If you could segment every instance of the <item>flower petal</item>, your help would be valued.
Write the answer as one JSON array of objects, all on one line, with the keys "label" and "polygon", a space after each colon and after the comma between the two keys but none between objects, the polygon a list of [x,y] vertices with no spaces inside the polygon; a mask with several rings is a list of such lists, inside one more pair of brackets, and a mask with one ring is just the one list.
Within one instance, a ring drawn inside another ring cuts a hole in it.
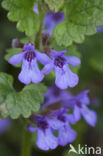
[{"label": "flower petal", "polygon": [[27,84],[28,84],[32,81],[34,83],[39,83],[41,81],[43,81],[41,80],[45,77],[44,76],[39,69],[37,64],[37,60],[35,59],[31,61],[33,62],[30,63],[24,59],[23,61],[21,73],[19,75],[19,79],[22,83]]},{"label": "flower petal", "polygon": [[8,118],[4,120],[2,119],[0,119],[0,133],[2,133],[7,130],[8,130],[11,124],[11,120]]},{"label": "flower petal", "polygon": [[35,4],[33,10],[36,14],[39,14],[38,6],[36,2]]},{"label": "flower petal", "polygon": [[55,12],[50,12],[47,14],[46,15],[44,19],[44,24],[43,22],[44,30],[44,31],[49,33],[50,37],[52,34],[53,30],[56,25],[63,21],[64,21],[65,15],[64,17],[64,13],[63,13],[59,11],[60,12],[54,13]]},{"label": "flower petal", "polygon": [[65,50],[58,52],[54,50],[51,50],[50,53],[51,57],[55,58],[55,57],[64,55],[66,52],[66,50]]},{"label": "flower petal", "polygon": [[8,62],[13,65],[16,65],[20,63],[23,59],[24,53],[22,52],[16,55],[12,56]]},{"label": "flower petal", "polygon": [[67,89],[68,85],[68,73],[66,71],[62,71],[64,70],[58,67],[55,67],[56,80],[55,81],[56,86],[61,89]]},{"label": "flower petal", "polygon": [[45,134],[42,130],[38,129],[37,138],[37,143],[36,144],[38,147],[39,148],[46,151],[49,150],[49,147],[45,139]]},{"label": "flower petal", "polygon": [[55,26],[55,23],[47,23],[44,27],[43,33],[48,34],[50,37],[52,34],[53,30]]},{"label": "flower petal", "polygon": [[97,120],[97,116],[96,112],[95,112],[91,110],[89,110],[86,106],[84,107],[83,107],[81,112],[83,116],[87,123],[93,127],[96,125]]},{"label": "flower petal", "polygon": [[70,69],[70,68],[66,66],[66,67],[65,71],[67,68],[68,76],[68,86],[70,87],[74,87],[78,84],[79,80],[79,79],[78,75],[73,73]]},{"label": "flower petal", "polygon": [[75,120],[74,114],[65,114],[66,120],[70,122],[68,123],[75,124],[76,122],[76,118]]},{"label": "flower petal", "polygon": [[29,126],[28,129],[31,133],[35,132],[37,129],[37,127],[35,127]]},{"label": "flower petal", "polygon": [[98,32],[99,32],[103,31],[103,27],[102,26],[100,27],[96,27]]},{"label": "flower petal", "polygon": [[44,65],[48,64],[48,62],[49,64],[51,60],[46,54],[42,53],[41,53],[35,50],[36,57],[39,62]]},{"label": "flower petal", "polygon": [[46,16],[45,16],[43,25],[44,27],[44,32],[48,33],[51,37],[53,30],[55,26],[55,24],[52,18],[53,12],[49,12],[51,13],[46,14]]},{"label": "flower petal", "polygon": [[77,134],[76,133],[70,126],[66,124],[66,125],[61,128],[60,128],[59,132],[59,136],[58,141],[61,146],[64,146],[68,144],[68,143],[72,143],[75,139]]},{"label": "flower petal", "polygon": [[73,66],[77,66],[81,64],[81,60],[77,57],[75,56],[65,56],[66,59],[69,64]]},{"label": "flower petal", "polygon": [[38,67],[37,61],[35,58],[31,63],[31,74],[30,72],[31,76],[30,74],[31,78],[31,81],[34,83],[38,83],[42,81],[44,77],[44,76],[41,71],[40,71]]},{"label": "flower petal", "polygon": [[24,45],[24,49],[23,47],[24,51],[28,52],[29,51],[35,51],[35,49],[34,45],[33,45],[30,43],[26,45]]},{"label": "flower petal", "polygon": [[78,106],[75,105],[74,108],[74,112],[73,113],[75,122],[79,121],[81,118],[81,112]]},{"label": "flower petal", "polygon": [[21,82],[25,84],[29,84],[31,81],[31,73],[29,65],[29,62],[24,59],[23,58],[23,62],[21,71],[18,77],[18,78]]},{"label": "flower petal", "polygon": [[68,108],[74,108],[74,107],[76,103],[76,99],[72,96],[74,95],[68,95],[68,98],[67,99],[63,101],[63,106],[67,107]]},{"label": "flower petal", "polygon": [[79,79],[77,75],[71,72],[71,71],[68,66],[69,65],[64,65],[63,68],[55,67],[55,70],[56,78],[55,82],[58,88],[59,87],[61,89],[65,89],[69,86],[70,87],[75,87],[78,83]]},{"label": "flower petal", "polygon": [[90,100],[88,96],[89,90],[85,90],[82,92],[78,95],[77,94],[77,98],[81,103],[81,104],[85,105],[89,105],[90,104]]},{"label": "flower petal", "polygon": [[40,149],[44,150],[48,151],[47,150],[51,149],[55,149],[58,145],[58,141],[56,137],[54,136],[53,136],[52,132],[49,128],[47,129],[44,131],[43,131],[40,129],[38,129],[38,134],[37,145]]},{"label": "flower petal", "polygon": [[53,106],[53,103],[55,106],[55,103],[60,103],[61,99],[61,98],[58,97],[58,98],[51,96],[53,97],[47,98],[46,99],[42,105],[41,104],[41,109],[46,109],[44,108],[50,105]]},{"label": "flower petal", "polygon": [[51,119],[47,119],[49,125],[52,129],[56,130],[62,127],[64,124],[63,122],[55,118]]},{"label": "flower petal", "polygon": [[43,75],[44,74],[48,74],[52,71],[54,67],[53,63],[50,63],[46,65],[45,66],[42,70]]}]

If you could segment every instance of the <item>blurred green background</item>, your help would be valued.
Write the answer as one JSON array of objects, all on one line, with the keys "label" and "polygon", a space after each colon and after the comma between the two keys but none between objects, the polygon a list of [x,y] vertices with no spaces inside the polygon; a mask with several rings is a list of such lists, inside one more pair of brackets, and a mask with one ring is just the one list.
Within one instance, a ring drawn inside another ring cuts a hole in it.
[{"label": "blurred green background", "polygon": [[[78,86],[72,90],[77,93],[85,89],[90,89],[91,104],[91,108],[95,110],[97,112],[98,116],[98,122],[96,127],[92,128],[86,124],[84,120],[81,121],[74,126],[72,127],[77,130],[78,134],[76,141],[72,144],[74,144],[76,148],[78,144],[87,144],[88,146],[92,146],[94,147],[99,146],[103,148],[103,34],[102,32],[90,37],[86,37],[85,42],[77,47],[80,52],[82,57],[82,63],[81,68],[79,72],[80,82]],[[16,24],[14,23],[9,22],[7,18],[7,12],[0,7],[0,72],[4,72],[12,74],[15,78],[15,84],[14,82],[15,87],[18,86],[22,87],[20,82],[17,80],[17,76],[20,70],[21,69],[15,68],[10,65],[4,60],[4,56],[6,53],[6,49],[11,47],[11,42],[13,38],[20,38],[24,36],[24,34],[17,31],[16,28]],[[22,136],[23,124],[21,120],[14,120],[10,129],[2,134],[0,134],[0,156],[19,156],[20,154],[21,147],[22,143]],[[54,155],[59,156],[66,156],[65,151],[69,151],[69,145],[63,148],[64,147],[59,147],[55,150],[53,151],[45,152],[41,151],[36,148],[35,144],[33,144],[32,153],[32,155],[41,156],[50,156]],[[35,136],[33,138],[33,142],[36,142],[34,141]]]}]

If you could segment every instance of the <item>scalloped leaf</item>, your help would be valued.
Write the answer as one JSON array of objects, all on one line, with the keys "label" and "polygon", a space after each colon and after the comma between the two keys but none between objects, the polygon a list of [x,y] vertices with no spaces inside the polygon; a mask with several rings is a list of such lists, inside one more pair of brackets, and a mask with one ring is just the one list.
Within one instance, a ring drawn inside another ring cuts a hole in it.
[{"label": "scalloped leaf", "polygon": [[69,46],[74,42],[78,43],[82,43],[84,41],[85,37],[85,35],[92,35],[96,33],[97,31],[96,26],[102,26],[103,24],[103,1],[101,0],[76,0],[72,0],[68,2],[67,1],[65,8],[66,6],[65,11],[66,18],[65,16],[65,21],[57,25],[54,30],[53,35],[53,39],[54,37],[58,45]]},{"label": "scalloped leaf", "polygon": [[29,118],[34,112],[38,112],[40,108],[40,104],[42,104],[44,99],[43,95],[46,91],[46,86],[41,83],[37,84],[31,84],[27,86],[24,87],[20,92],[16,92],[14,88],[13,87],[13,80],[12,76],[9,75],[4,73],[0,73],[0,116],[4,118],[8,117],[9,115],[12,119],[16,119],[18,118],[22,115],[25,118]]},{"label": "scalloped leaf", "polygon": [[0,104],[2,104],[6,99],[9,93],[13,91],[14,90],[12,84],[13,84],[13,80],[12,76],[9,75],[5,73],[0,73]]},{"label": "scalloped leaf", "polygon": [[13,92],[7,96],[6,102],[7,108],[9,112],[9,116],[13,119],[17,119],[18,118],[22,115],[24,118],[28,118],[33,114],[31,113],[38,112],[40,108],[40,104],[42,104],[44,99],[43,97],[43,93],[46,91],[46,87],[42,84],[31,84],[25,87],[24,88],[21,92],[17,93],[18,92]]},{"label": "scalloped leaf", "polygon": [[47,3],[50,9],[53,11],[57,12],[63,5],[65,1],[66,0],[45,0],[45,3]]},{"label": "scalloped leaf", "polygon": [[36,0],[4,0],[2,3],[2,7],[7,10],[9,11],[8,16],[9,20],[11,20],[13,22],[17,22],[17,29],[22,32],[25,32],[27,36],[34,36],[35,33],[38,32],[40,23],[39,21],[39,17],[38,16],[33,10],[34,5],[35,1]]}]

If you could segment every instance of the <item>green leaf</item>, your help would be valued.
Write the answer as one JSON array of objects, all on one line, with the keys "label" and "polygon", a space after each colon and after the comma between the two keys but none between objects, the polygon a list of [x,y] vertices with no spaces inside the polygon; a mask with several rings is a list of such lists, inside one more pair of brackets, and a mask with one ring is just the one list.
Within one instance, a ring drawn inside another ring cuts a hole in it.
[{"label": "green leaf", "polygon": [[6,119],[9,115],[9,114],[6,103],[5,102],[1,104],[0,105],[0,117],[4,119]]},{"label": "green leaf", "polygon": [[13,91],[14,90],[12,86],[13,82],[13,80],[12,76],[9,75],[5,73],[0,73],[0,104],[4,102],[6,99],[9,93]]},{"label": "green leaf", "polygon": [[0,116],[3,118],[5,118],[9,115],[8,112],[5,101],[7,97],[10,93],[14,91],[13,86],[12,88],[13,80],[12,76],[9,75],[5,73],[0,73]]},{"label": "green leaf", "polygon": [[8,16],[9,20],[11,20],[13,22],[17,22],[17,27],[19,31],[24,32],[25,32],[27,36],[34,36],[34,35],[39,29],[39,18],[37,14],[33,11],[33,7],[34,7],[35,0],[4,0],[2,3],[3,8],[4,8],[9,11]]},{"label": "green leaf", "polygon": [[45,0],[45,1],[48,5],[51,10],[57,12],[63,5],[65,1],[66,0]]},{"label": "green leaf", "polygon": [[31,117],[29,116],[34,112],[35,112],[39,111],[40,107],[40,104],[44,103],[43,102],[43,94],[46,90],[46,87],[42,84],[31,84],[27,86],[22,90],[22,91],[18,93],[14,92],[8,95],[6,102],[7,108],[9,112],[9,114],[12,119],[16,119],[21,115],[25,118]]},{"label": "green leaf", "polygon": [[[8,61],[9,61],[11,57],[15,55],[20,53],[22,51],[21,48],[9,48],[11,49],[7,49],[7,54],[5,56],[5,60]],[[16,65],[14,66],[20,67],[22,65],[20,64]]]},{"label": "green leaf", "polygon": [[27,86],[26,86],[21,90],[23,91],[17,92],[15,91],[12,85],[13,83],[13,78],[9,75],[4,73],[0,73],[0,115],[4,118],[8,117],[9,116],[14,119],[17,119],[21,115],[25,118],[31,117],[32,113],[39,111],[40,107],[40,104],[42,104],[44,99],[43,95],[46,91],[46,87],[42,84],[31,84]]},{"label": "green leaf", "polygon": [[54,37],[58,45],[70,46],[73,42],[80,43],[81,43],[84,41],[85,37],[85,35],[92,35],[96,33],[97,31],[96,26],[102,26],[103,24],[103,1],[101,0],[72,0],[68,2],[67,1],[65,8],[65,12],[66,18],[65,16],[65,21],[57,25],[54,30],[53,35],[53,39]]}]

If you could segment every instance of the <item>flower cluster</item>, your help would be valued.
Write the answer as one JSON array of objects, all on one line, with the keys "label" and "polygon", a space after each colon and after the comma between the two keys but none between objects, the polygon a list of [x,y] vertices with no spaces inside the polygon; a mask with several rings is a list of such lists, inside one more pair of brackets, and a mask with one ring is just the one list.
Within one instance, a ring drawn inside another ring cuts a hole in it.
[{"label": "flower cluster", "polygon": [[[42,81],[46,74],[50,74],[54,69],[55,75],[55,86],[49,88],[47,92],[44,96],[45,102],[41,105],[40,112],[37,113],[39,114],[33,114],[32,121],[35,125],[34,127],[30,125],[28,126],[28,130],[33,133],[33,132],[37,131],[37,141],[36,143],[39,148],[43,150],[55,149],[58,145],[64,146],[72,142],[76,139],[77,132],[73,129],[72,130],[72,125],[75,124],[83,117],[86,122],[91,126],[93,127],[96,125],[97,117],[96,113],[88,108],[90,101],[88,96],[89,90],[86,90],[75,96],[71,93],[65,90],[69,87],[74,87],[78,84],[79,80],[79,79],[78,75],[72,72],[70,68],[70,64],[72,66],[77,66],[81,64],[81,60],[78,57],[74,56],[66,56],[66,50],[60,51],[61,52],[53,50],[55,49],[51,49],[50,48],[48,56],[44,50],[44,53],[43,53],[36,50],[33,44],[29,43],[25,45],[21,45],[18,41],[18,44],[15,44],[15,42],[12,43],[17,46],[19,43],[21,47],[22,48],[21,53],[18,54],[11,57],[9,61],[10,64],[15,65],[20,64],[18,63],[22,62],[22,68],[18,78],[21,82],[27,85],[28,84],[32,82],[33,83],[38,83]],[[60,12],[55,13],[53,12],[49,12],[45,17],[43,25],[44,30],[43,31],[44,34],[48,34],[50,38],[52,34],[53,30],[56,25],[64,20],[64,13]],[[36,4],[33,10],[38,14],[39,14],[38,7]],[[39,70],[39,64],[41,64],[41,68]]]},{"label": "flower cluster", "polygon": [[[36,50],[35,49],[33,45],[29,43],[28,45],[24,45],[22,52],[19,54],[12,56],[10,60],[9,59],[9,63],[15,65],[21,62],[22,62],[22,69],[20,73],[18,78],[21,82],[25,84],[29,84],[30,82],[37,83],[41,82],[43,79],[45,74],[49,74],[53,69],[55,70],[56,78],[55,83],[58,87],[62,89],[66,89],[68,86],[73,87],[78,84],[78,76],[71,71],[68,65],[77,66],[80,64],[80,59],[74,56],[65,56],[63,55],[67,52],[66,51],[58,52],[51,50],[50,54],[51,58],[46,55],[47,54],[41,53]],[[45,66],[40,72],[40,70],[38,66],[37,61],[39,61],[42,65],[46,65]]]},{"label": "flower cluster", "polygon": [[[97,116],[95,112],[89,109],[88,106],[90,103],[90,101],[88,95],[89,90],[86,90],[80,93],[79,95],[75,96],[70,93],[71,92],[61,90],[55,86],[54,86],[50,88],[49,88],[47,92],[44,96],[45,97],[45,101],[43,105],[41,105],[40,114],[38,115],[34,115],[33,120],[36,126],[35,127],[29,126],[29,131],[33,133],[33,132],[37,131],[37,143],[36,143],[39,148],[43,150],[55,149],[58,145],[64,146],[72,142],[76,139],[77,134],[76,131],[71,128],[71,125],[77,123],[81,118],[82,115],[83,117],[87,123],[93,127],[95,126],[97,120]],[[57,135],[55,135],[55,131],[58,132]],[[44,111],[46,115],[42,115]],[[57,107],[58,106],[57,110],[53,108]],[[73,113],[70,113],[72,109]],[[52,109],[49,108],[51,107]]]},{"label": "flower cluster", "polygon": [[[15,65],[21,62],[22,62],[22,68],[21,72],[18,77],[21,82],[25,84],[29,84],[30,82],[37,83],[41,82],[43,79],[45,74],[49,74],[52,70],[55,70],[56,80],[55,79],[55,84],[61,89],[66,89],[69,85],[69,87],[73,87],[77,85],[79,80],[78,76],[71,71],[69,67],[69,65],[76,66],[80,65],[81,62],[80,59],[74,56],[64,56],[64,55],[66,52],[66,50],[62,51],[63,52],[58,52],[54,50],[50,50],[49,58],[46,54],[38,52],[33,45],[29,43],[28,45],[24,45],[24,46],[21,53],[13,56],[9,61],[9,63]],[[64,20],[64,13],[60,12],[55,13],[51,12],[45,16],[44,23],[44,32],[49,34],[50,35],[51,35],[53,30],[56,25]],[[44,68],[40,71],[38,67],[37,61],[39,61],[43,66],[44,64]],[[33,10],[38,14],[39,14],[38,7],[39,6],[35,5]]]}]

